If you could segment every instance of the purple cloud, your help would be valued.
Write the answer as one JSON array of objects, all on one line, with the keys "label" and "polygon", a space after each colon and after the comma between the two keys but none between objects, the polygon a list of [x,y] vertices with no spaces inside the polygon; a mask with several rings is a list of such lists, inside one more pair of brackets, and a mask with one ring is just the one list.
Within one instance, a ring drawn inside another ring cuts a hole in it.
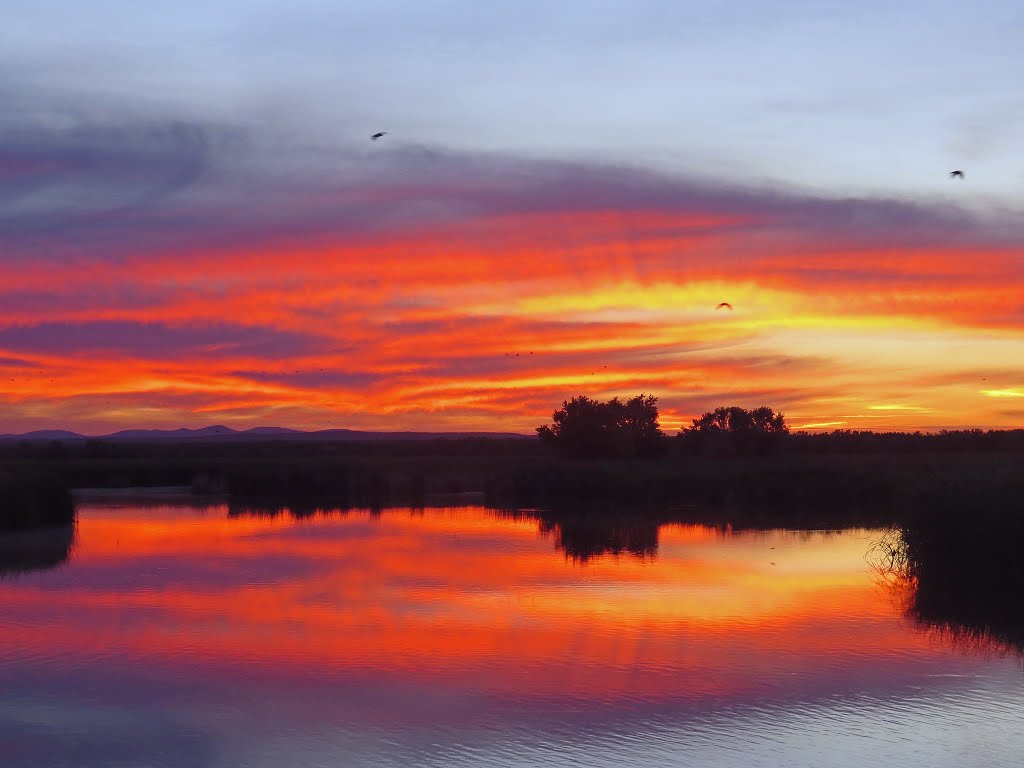
[{"label": "purple cloud", "polygon": [[[706,232],[775,231],[803,239],[900,245],[1024,241],[1024,230],[1006,213],[985,217],[949,204],[925,203],[893,198],[826,197],[781,187],[740,186],[613,165],[467,153],[420,146],[380,146],[368,152],[300,148],[267,141],[252,131],[177,121],[79,126],[65,131],[11,130],[0,133],[0,239],[4,262],[32,257],[113,259],[128,254],[141,255],[194,246],[242,246],[315,237],[339,241],[468,224],[501,216],[606,212],[623,215],[623,227],[637,235],[700,234],[683,216],[709,216]],[[665,213],[665,221],[654,225],[631,214]]]},{"label": "purple cloud", "polygon": [[89,356],[99,353],[110,353],[148,359],[161,359],[187,355],[209,359],[227,356],[250,356],[278,358],[321,352],[329,348],[329,340],[311,335],[263,327],[226,324],[175,326],[161,324],[112,321],[79,323],[48,323],[0,328],[0,348],[46,354],[57,354],[71,357]]}]

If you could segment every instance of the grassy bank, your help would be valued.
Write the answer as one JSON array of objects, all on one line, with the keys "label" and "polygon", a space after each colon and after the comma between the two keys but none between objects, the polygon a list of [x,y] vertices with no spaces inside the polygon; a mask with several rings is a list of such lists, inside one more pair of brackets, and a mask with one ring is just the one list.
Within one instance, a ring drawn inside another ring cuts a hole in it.
[{"label": "grassy bank", "polygon": [[5,483],[2,525],[15,527],[36,519],[41,525],[68,518],[67,488],[189,486],[196,495],[219,495],[235,499],[327,500],[332,506],[421,506],[436,494],[481,494],[482,503],[504,508],[526,507],[587,509],[592,514],[693,505],[724,518],[741,516],[769,523],[827,528],[855,515],[869,523],[883,524],[901,519],[911,511],[951,504],[961,509],[998,508],[1014,515],[1024,497],[1024,452],[978,451],[780,454],[765,456],[702,456],[672,455],[656,460],[576,461],[544,453],[534,441],[451,440],[422,443],[371,444],[219,443],[45,446],[10,452],[0,460],[0,483]]}]

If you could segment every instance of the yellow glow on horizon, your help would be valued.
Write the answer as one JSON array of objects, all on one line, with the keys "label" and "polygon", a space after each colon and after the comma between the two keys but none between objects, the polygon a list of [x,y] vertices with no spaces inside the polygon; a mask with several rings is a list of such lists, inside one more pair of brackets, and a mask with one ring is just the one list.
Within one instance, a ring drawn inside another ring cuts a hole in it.
[{"label": "yellow glow on horizon", "polygon": [[1019,398],[1024,397],[1024,390],[1016,389],[1000,389],[998,390],[981,390],[981,393],[988,397],[999,398]]},{"label": "yellow glow on horizon", "polygon": [[868,410],[889,411],[900,411],[923,412],[931,412],[931,409],[925,408],[924,407],[901,404],[881,404],[868,406]]}]

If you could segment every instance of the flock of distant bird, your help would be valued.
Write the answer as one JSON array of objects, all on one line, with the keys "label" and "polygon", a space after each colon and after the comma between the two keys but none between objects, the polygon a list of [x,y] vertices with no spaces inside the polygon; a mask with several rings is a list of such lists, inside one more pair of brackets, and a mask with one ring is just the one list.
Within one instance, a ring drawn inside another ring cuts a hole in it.
[{"label": "flock of distant bird", "polygon": [[[963,179],[965,178],[964,172],[960,169],[949,171],[949,177]],[[371,141],[376,141],[389,134],[385,130],[374,134],[370,136]],[[727,309],[731,311],[734,309],[729,302],[722,302],[716,306],[716,310]]]}]

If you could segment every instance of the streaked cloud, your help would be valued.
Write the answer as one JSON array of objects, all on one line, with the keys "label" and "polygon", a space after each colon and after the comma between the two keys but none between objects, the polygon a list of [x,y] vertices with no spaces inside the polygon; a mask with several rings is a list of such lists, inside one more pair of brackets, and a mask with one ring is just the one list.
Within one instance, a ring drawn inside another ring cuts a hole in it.
[{"label": "streaked cloud", "polygon": [[0,329],[0,348],[71,358],[104,353],[119,357],[171,360],[182,353],[194,358],[222,357],[229,355],[263,358],[296,356],[319,351],[316,337],[264,327],[240,325],[187,326],[175,327],[161,324],[98,321],[78,323],[43,323],[32,326],[12,326]]},{"label": "streaked cloud", "polygon": [[[1016,211],[889,195],[825,194],[799,186],[717,179],[606,161],[545,158],[539,154],[471,151],[405,142],[313,143],[257,125],[132,112],[109,103],[101,118],[63,114],[60,120],[7,115],[0,136],[0,384],[6,432],[55,425],[100,432],[123,426],[197,426],[215,419],[243,426],[272,422],[299,427],[532,430],[564,399],[580,393],[603,397],[649,392],[660,395],[665,424],[674,428],[718,404],[772,405],[808,429],[860,423],[876,428],[1011,424],[1014,418],[992,407],[990,391],[1012,391],[1024,377],[1024,284],[1024,228]],[[715,312],[720,301],[730,301],[735,311]]]}]

